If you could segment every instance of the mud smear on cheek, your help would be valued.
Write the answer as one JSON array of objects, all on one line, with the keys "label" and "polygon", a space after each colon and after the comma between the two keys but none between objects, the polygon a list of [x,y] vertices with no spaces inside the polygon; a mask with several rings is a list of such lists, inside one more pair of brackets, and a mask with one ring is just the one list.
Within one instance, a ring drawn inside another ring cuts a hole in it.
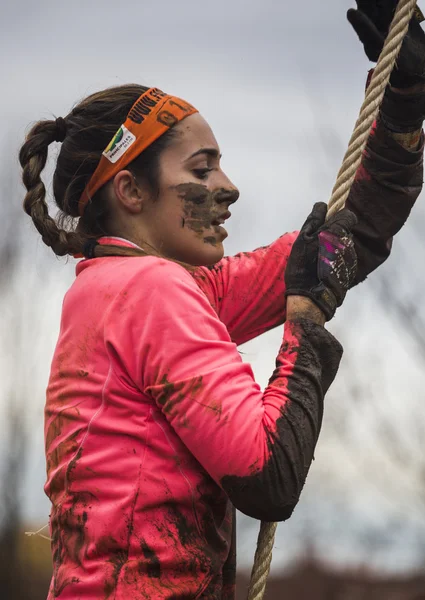
[{"label": "mud smear on cheek", "polygon": [[218,242],[214,235],[205,236],[205,230],[211,228],[212,209],[214,200],[213,194],[203,185],[192,183],[185,183],[174,187],[182,201],[184,217],[182,217],[181,226],[182,228],[186,227],[195,233],[197,237],[207,244],[215,246]]},{"label": "mud smear on cheek", "polygon": [[213,246],[217,245],[217,241],[215,237],[213,236],[207,236],[203,238],[204,243],[213,245]]}]

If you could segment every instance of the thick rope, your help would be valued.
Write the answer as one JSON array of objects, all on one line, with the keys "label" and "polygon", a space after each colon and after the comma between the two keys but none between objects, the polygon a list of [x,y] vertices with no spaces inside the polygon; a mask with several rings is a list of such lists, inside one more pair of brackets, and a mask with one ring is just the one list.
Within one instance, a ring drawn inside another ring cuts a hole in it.
[{"label": "thick rope", "polygon": [[251,577],[248,593],[248,600],[253,600],[262,599],[264,595],[267,579],[270,569],[272,554],[277,523],[271,522],[262,522],[261,524]]},{"label": "thick rope", "polygon": [[[375,69],[350,140],[348,147],[328,204],[328,217],[344,207],[358,168],[361,163],[363,153],[373,124],[377,117],[384,95],[387,86],[416,6],[416,0],[399,0],[389,32]],[[260,529],[248,593],[248,600],[263,600],[272,557],[272,552],[277,523],[262,522]]]}]

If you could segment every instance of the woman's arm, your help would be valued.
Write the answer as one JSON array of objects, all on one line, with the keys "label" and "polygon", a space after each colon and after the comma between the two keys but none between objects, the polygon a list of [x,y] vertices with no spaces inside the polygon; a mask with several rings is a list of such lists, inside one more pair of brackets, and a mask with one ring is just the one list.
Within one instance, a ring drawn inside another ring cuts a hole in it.
[{"label": "woman's arm", "polygon": [[[342,352],[341,346],[329,332],[309,318],[296,318],[296,308],[285,325],[282,343],[269,384],[263,394],[254,379],[251,367],[242,361],[225,327],[189,273],[176,264],[158,259],[144,259],[142,281],[131,280],[119,296],[119,320],[111,309],[106,326],[108,344],[120,358],[135,383],[160,410],[186,446],[208,473],[225,491],[238,509],[257,519],[284,520],[290,516],[298,500],[310,466],[321,426],[324,395],[336,375]],[[302,302],[311,303],[303,297]]]},{"label": "woman's arm", "polygon": [[[420,23],[425,19],[417,6],[414,11],[381,105],[376,129],[369,139],[362,165],[346,205],[358,216],[359,221],[355,235],[360,266],[355,284],[361,281],[387,258],[390,252],[392,237],[401,228],[422,188],[423,174],[422,170],[423,142],[422,127],[425,115],[425,36]],[[348,9],[347,17],[363,45],[367,57],[373,62],[377,62],[384,46],[397,5],[399,0],[356,0],[357,9]],[[367,88],[372,77],[373,69],[369,73]]]},{"label": "woman's arm", "polygon": [[408,147],[410,138],[399,139],[379,120],[372,131],[360,166],[345,206],[357,215],[358,223],[353,229],[354,240],[358,259],[358,270],[354,285],[361,282],[387,259],[391,251],[393,236],[401,229],[422,189],[423,177],[423,135],[416,135],[416,148]]}]

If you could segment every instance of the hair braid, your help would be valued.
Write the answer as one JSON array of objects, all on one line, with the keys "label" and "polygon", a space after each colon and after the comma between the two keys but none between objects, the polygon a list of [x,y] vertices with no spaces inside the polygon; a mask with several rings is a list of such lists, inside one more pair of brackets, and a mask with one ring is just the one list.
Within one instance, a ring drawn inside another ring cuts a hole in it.
[{"label": "hair braid", "polygon": [[19,156],[20,163],[23,169],[22,179],[27,191],[23,202],[24,210],[31,217],[45,244],[52,248],[55,253],[60,256],[80,253],[87,238],[76,232],[60,229],[54,219],[49,215],[48,206],[46,200],[46,189],[41,177],[41,173],[46,164],[49,145],[57,139],[57,125],[55,120],[39,121],[30,131],[25,142],[20,151]]}]

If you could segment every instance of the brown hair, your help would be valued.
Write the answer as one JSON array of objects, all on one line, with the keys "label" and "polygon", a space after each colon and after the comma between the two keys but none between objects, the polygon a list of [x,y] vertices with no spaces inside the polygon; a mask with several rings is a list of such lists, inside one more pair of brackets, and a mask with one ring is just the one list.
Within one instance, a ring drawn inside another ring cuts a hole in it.
[{"label": "brown hair", "polygon": [[[116,235],[120,233],[108,230],[109,208],[100,189],[86,208],[84,214],[78,221],[78,200],[99,162],[103,151],[126,118],[127,114],[138,97],[149,89],[140,85],[130,84],[111,88],[94,94],[81,101],[64,119],[38,121],[31,129],[19,153],[19,158],[23,171],[23,182],[27,190],[23,204],[25,212],[31,217],[45,244],[52,248],[56,255],[72,255],[84,253],[92,240],[105,235]],[[158,193],[158,159],[162,150],[169,144],[174,132],[170,129],[132,162],[128,167],[136,176],[144,179],[156,194]],[[55,219],[50,216],[46,199],[46,189],[40,175],[47,161],[49,145],[55,141],[63,141],[57,161],[53,179],[53,193],[59,212]],[[157,253],[151,248],[137,249],[104,244],[91,246],[92,256],[107,256],[114,255],[137,256]]]}]

